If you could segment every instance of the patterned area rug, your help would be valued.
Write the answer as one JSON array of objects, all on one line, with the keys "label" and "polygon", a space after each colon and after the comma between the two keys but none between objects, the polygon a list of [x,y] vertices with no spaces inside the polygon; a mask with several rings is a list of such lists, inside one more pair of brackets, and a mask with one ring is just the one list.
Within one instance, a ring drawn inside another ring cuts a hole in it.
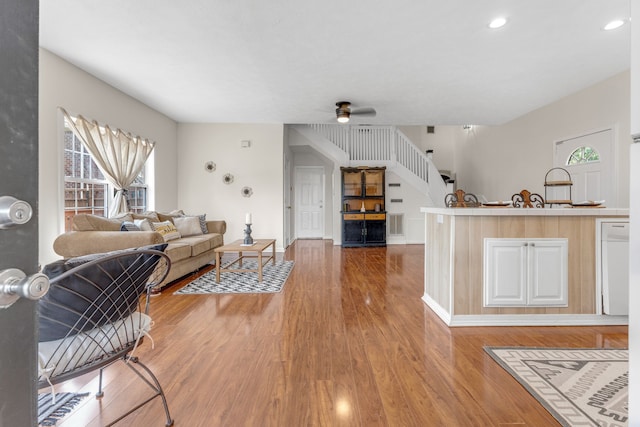
[{"label": "patterned area rug", "polygon": [[485,351],[517,380],[564,426],[595,426],[610,427],[627,426],[628,412],[628,349],[566,349],[511,347],[485,347]]},{"label": "patterned area rug", "polygon": [[[258,272],[222,272],[220,283],[216,283],[216,268],[210,271],[191,282],[184,287],[173,293],[178,295],[193,294],[223,294],[246,293],[276,293],[280,292],[289,275],[294,264],[294,261],[276,261],[275,265],[268,263],[263,268],[263,282],[258,282]],[[245,260],[243,263],[243,268],[252,269],[257,269],[257,260]]]},{"label": "patterned area rug", "polygon": [[81,401],[81,399],[89,395],[89,393],[55,393],[55,403],[52,398],[52,394],[48,393],[38,394],[38,425],[43,426],[55,426],[58,420],[62,419],[66,415]]}]

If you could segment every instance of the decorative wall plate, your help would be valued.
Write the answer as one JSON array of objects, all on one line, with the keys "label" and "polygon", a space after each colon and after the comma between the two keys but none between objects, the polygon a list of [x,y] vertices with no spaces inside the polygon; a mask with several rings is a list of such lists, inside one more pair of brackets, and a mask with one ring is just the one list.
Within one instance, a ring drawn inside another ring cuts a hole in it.
[{"label": "decorative wall plate", "polygon": [[251,197],[252,193],[253,195],[253,189],[252,191],[251,187],[246,186],[241,189],[241,194],[245,197]]},{"label": "decorative wall plate", "polygon": [[230,184],[234,181],[234,177],[232,174],[228,173],[224,175],[222,179],[225,184]]},{"label": "decorative wall plate", "polygon": [[212,172],[216,170],[216,165],[213,161],[209,161],[205,163],[205,167],[204,165],[206,171],[211,173]]}]

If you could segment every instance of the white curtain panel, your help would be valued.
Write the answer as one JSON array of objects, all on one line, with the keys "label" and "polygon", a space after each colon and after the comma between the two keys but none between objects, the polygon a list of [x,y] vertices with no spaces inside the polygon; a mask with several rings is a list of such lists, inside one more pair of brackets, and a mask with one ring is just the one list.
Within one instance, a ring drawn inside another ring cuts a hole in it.
[{"label": "white curtain panel", "polygon": [[66,111],[62,110],[73,131],[80,139],[106,178],[117,190],[114,202],[109,211],[109,217],[128,211],[127,197],[125,189],[131,185],[142,169],[147,159],[153,150],[155,143],[146,139],[126,133],[118,129],[113,130],[107,125],[100,126],[95,120],[88,120],[81,116],[73,118]]}]

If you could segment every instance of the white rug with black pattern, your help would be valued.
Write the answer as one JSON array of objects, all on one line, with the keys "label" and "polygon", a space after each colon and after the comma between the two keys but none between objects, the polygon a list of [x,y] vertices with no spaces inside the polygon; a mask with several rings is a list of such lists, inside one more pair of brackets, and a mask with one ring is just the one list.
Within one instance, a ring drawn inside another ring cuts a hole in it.
[{"label": "white rug with black pattern", "polygon": [[624,427],[628,425],[628,349],[588,349],[504,347],[485,347],[485,351],[520,383],[564,426],[581,426]]},{"label": "white rug with black pattern", "polygon": [[[226,294],[249,293],[277,293],[281,291],[294,265],[294,261],[276,261],[274,265],[270,262],[263,266],[263,282],[258,282],[258,272],[222,272],[221,275],[220,283],[216,283],[216,268],[210,271],[196,279],[174,293],[179,295],[200,294]],[[243,260],[243,268],[250,269],[257,269],[257,260]]]}]

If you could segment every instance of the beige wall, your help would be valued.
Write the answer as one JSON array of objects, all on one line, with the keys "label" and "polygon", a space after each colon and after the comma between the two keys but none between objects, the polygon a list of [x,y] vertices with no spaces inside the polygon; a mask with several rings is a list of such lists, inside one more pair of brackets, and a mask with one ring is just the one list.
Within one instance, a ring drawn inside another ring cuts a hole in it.
[{"label": "beige wall", "polygon": [[553,165],[553,142],[598,130],[613,127],[616,140],[616,179],[618,191],[618,206],[607,207],[629,207],[629,182],[630,106],[629,83],[630,75],[627,71],[523,116],[501,126],[475,126],[471,132],[456,130],[455,168],[458,187],[468,192],[485,195],[488,200],[510,199],[511,195],[525,189],[544,195],[544,175]]},{"label": "beige wall", "polygon": [[[245,214],[252,213],[252,238],[276,238],[277,251],[283,250],[283,168],[283,138],[284,126],[277,124],[190,124],[180,123],[178,127],[178,204],[185,212],[195,214],[206,213],[208,219],[224,219],[227,223],[226,243],[243,237]],[[216,170],[211,173],[205,171],[204,165],[208,161],[216,162]],[[244,186],[252,187],[253,195],[247,198],[240,193]],[[233,184],[225,184],[222,177],[228,172],[234,176]],[[251,141],[249,148],[242,148],[240,143],[244,140]]]},{"label": "beige wall", "polygon": [[176,163],[177,127],[176,122],[49,52],[40,48],[39,85],[39,260],[42,265],[59,258],[53,251],[52,246],[54,239],[63,231],[62,178],[62,148],[59,141],[62,122],[57,107],[62,107],[72,114],[80,114],[95,120],[156,141],[156,147],[154,151],[154,171],[155,203],[151,206],[159,210],[171,210],[177,206],[177,167]]}]

